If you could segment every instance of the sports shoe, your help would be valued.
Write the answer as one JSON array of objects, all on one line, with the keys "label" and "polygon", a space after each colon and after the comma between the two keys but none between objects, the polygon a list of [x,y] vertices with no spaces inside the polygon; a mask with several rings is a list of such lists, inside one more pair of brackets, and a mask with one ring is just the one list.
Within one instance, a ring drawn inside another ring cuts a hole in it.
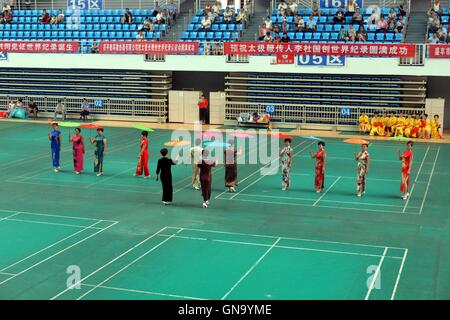
[{"label": "sports shoe", "polygon": [[207,208],[208,206],[206,202],[203,203],[203,208]]},{"label": "sports shoe", "polygon": [[59,172],[59,169],[58,168],[54,168],[54,172],[57,173]]},{"label": "sports shoe", "polygon": [[81,172],[76,171],[75,174],[79,175]]}]

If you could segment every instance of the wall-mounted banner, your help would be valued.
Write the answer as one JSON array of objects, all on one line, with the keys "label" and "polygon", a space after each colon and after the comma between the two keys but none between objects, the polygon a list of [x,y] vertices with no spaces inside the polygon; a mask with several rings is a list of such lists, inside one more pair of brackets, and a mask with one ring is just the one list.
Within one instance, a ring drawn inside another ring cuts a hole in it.
[{"label": "wall-mounted banner", "polygon": [[292,53],[285,53],[281,54],[277,54],[276,57],[276,64],[294,64],[295,62],[295,55]]},{"label": "wall-mounted banner", "polygon": [[414,57],[416,48],[415,44],[369,44],[365,43],[351,44],[327,44],[305,43],[273,43],[251,42],[224,42],[224,48],[225,54],[244,55],[279,54],[280,53],[293,53],[297,55],[301,54],[306,55],[324,55],[347,56],[374,57]]},{"label": "wall-mounted banner", "polygon": [[[345,11],[348,4],[349,4],[350,0],[320,0],[320,7],[323,8],[337,8],[342,7],[344,11]],[[354,3],[356,3],[359,8],[362,8],[363,6],[363,0],[355,0]]]},{"label": "wall-mounted banner", "polygon": [[38,41],[0,41],[0,52],[30,53],[78,53],[79,46],[79,42],[72,42]]},{"label": "wall-mounted banner", "polygon": [[143,42],[137,41],[132,42],[128,41],[129,42],[101,42],[99,45],[99,53],[116,53],[139,54],[165,54],[169,55],[174,54],[198,54],[198,42],[183,42],[141,41]]},{"label": "wall-mounted banner", "polygon": [[431,58],[450,58],[450,45],[448,44],[429,44],[428,46],[429,50],[429,54],[428,57]]},{"label": "wall-mounted banner", "polygon": [[102,8],[102,0],[67,0],[67,9],[70,10],[101,10]]},{"label": "wall-mounted banner", "polygon": [[328,56],[306,55],[299,55],[297,61],[297,65],[302,66],[345,66],[345,57],[339,56],[331,56],[333,55]]}]

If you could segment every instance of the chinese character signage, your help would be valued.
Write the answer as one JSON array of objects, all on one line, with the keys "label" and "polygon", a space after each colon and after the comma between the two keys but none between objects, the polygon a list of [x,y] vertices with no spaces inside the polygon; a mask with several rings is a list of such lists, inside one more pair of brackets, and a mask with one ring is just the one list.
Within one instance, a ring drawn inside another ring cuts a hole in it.
[{"label": "chinese character signage", "polygon": [[198,42],[172,42],[150,41],[135,41],[133,42],[129,41],[127,42],[101,42],[99,46],[99,53],[116,53],[139,54],[168,54],[166,55],[175,54],[198,54]]},{"label": "chinese character signage", "polygon": [[79,49],[79,43],[77,42],[36,41],[0,41],[0,52],[26,53],[78,53]]},{"label": "chinese character signage", "polygon": [[289,53],[297,55],[320,55],[343,56],[379,57],[415,57],[415,44],[368,44],[364,43],[354,44],[342,44],[306,43],[276,43],[254,42],[225,42],[224,46],[225,54],[242,55],[278,54]]},{"label": "chinese character signage", "polygon": [[294,64],[295,62],[295,55],[292,53],[282,53],[276,55],[276,64]]},{"label": "chinese character signage", "polygon": [[429,58],[450,58],[450,45],[446,44],[430,44],[428,45],[429,51]]}]

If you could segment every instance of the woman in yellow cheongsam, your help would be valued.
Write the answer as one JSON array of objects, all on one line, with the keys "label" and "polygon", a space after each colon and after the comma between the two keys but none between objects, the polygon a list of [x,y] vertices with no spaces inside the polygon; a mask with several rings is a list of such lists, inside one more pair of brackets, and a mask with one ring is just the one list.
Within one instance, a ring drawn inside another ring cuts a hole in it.
[{"label": "woman in yellow cheongsam", "polygon": [[414,138],[419,138],[421,135],[421,126],[422,122],[421,118],[419,114],[416,114],[414,120],[414,125],[412,130],[411,131],[411,137]]},{"label": "woman in yellow cheongsam", "polygon": [[404,117],[402,113],[400,113],[398,119],[397,117],[397,122],[394,129],[395,134],[393,135],[398,136],[403,136],[404,128],[406,124],[406,118]]},{"label": "woman in yellow cheongsam", "polygon": [[432,131],[431,122],[429,118],[428,119],[428,114],[424,114],[424,123],[423,128],[424,126],[423,133],[423,138],[428,139],[430,139]]},{"label": "woman in yellow cheongsam", "polygon": [[378,113],[374,113],[374,115],[371,120],[371,127],[370,136],[379,135],[380,129],[380,120],[378,116]]},{"label": "woman in yellow cheongsam", "polygon": [[391,113],[387,121],[386,127],[385,130],[385,135],[389,137],[391,137],[393,134],[393,128],[396,124],[397,123],[397,119],[395,115],[395,113]]}]

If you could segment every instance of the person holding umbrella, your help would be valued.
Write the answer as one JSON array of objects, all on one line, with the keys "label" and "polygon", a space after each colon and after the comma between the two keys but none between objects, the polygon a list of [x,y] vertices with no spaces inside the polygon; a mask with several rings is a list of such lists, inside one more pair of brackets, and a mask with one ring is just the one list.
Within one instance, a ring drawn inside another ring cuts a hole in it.
[{"label": "person holding umbrella", "polygon": [[284,141],[285,146],[284,147],[280,152],[281,163],[282,173],[282,190],[285,191],[286,189],[290,187],[290,183],[291,181],[290,176],[290,172],[292,165],[292,158],[293,154],[291,146],[291,138],[285,138]]},{"label": "person holding umbrella", "polygon": [[315,189],[317,193],[323,192],[324,190],[324,174],[326,163],[326,157],[325,144],[323,141],[319,141],[318,144],[319,149],[314,153],[310,150],[309,152],[311,156],[311,158],[316,159],[315,174]]},{"label": "person holding umbrella", "polygon": [[60,162],[61,138],[61,133],[58,129],[58,123],[56,122],[52,122],[52,131],[48,133],[48,138],[51,143],[51,147],[52,163],[54,170],[54,172],[59,172],[60,170]]},{"label": "person holding umbrella", "polygon": [[148,178],[150,175],[150,173],[148,165],[149,156],[148,151],[148,131],[142,131],[141,134],[140,151],[139,158],[136,171],[134,175],[135,176],[140,176],[144,173],[144,178]]},{"label": "person holding umbrella", "polygon": [[400,190],[403,194],[403,200],[407,200],[409,196],[410,182],[410,178],[412,166],[412,164],[414,156],[412,149],[413,145],[413,141],[408,141],[407,144],[407,149],[401,154],[399,148],[398,151],[398,155],[399,159],[402,163],[402,170],[401,168],[402,175],[401,179]]},{"label": "person holding umbrella", "polygon": [[360,197],[364,194],[365,194],[366,184],[366,177],[369,172],[370,162],[370,156],[367,150],[368,149],[368,145],[369,144],[365,143],[361,145],[361,151],[358,153],[354,152],[355,159],[358,163],[357,164],[357,196]]},{"label": "person holding umbrella", "polygon": [[79,128],[75,128],[74,130],[74,134],[71,138],[69,131],[69,143],[72,142],[73,144],[73,154],[74,168],[75,174],[79,174],[84,170],[83,167],[85,149],[84,146],[84,139],[82,135],[81,137],[81,129]]},{"label": "person holding umbrella", "polygon": [[201,163],[201,161],[203,148],[201,146],[202,140],[198,137],[195,141],[195,146],[191,148],[191,152],[190,157],[191,155],[192,171],[192,185],[194,189],[199,190],[201,186],[200,181],[200,169],[197,164]]},{"label": "person holding umbrella", "polygon": [[171,166],[178,163],[179,156],[177,156],[175,160],[167,157],[168,151],[167,147],[160,150],[160,152],[162,157],[158,161],[156,172],[156,181],[158,181],[160,176],[163,190],[162,197],[162,201],[164,205],[167,205],[173,202],[173,192],[172,179]]},{"label": "person holding umbrella", "polygon": [[106,149],[107,141],[103,134],[104,129],[102,127],[98,127],[97,130],[97,135],[95,138],[89,137],[90,142],[94,145],[95,145],[94,158],[94,172],[95,172],[97,176],[99,176],[103,175],[103,160],[104,156],[106,153]]},{"label": "person holding umbrella", "polygon": [[231,138],[228,142],[229,146],[225,148],[224,152],[225,164],[225,188],[229,188],[229,192],[235,192],[235,188],[237,185],[237,156],[241,155],[241,150],[237,151],[234,146],[234,142]]}]

